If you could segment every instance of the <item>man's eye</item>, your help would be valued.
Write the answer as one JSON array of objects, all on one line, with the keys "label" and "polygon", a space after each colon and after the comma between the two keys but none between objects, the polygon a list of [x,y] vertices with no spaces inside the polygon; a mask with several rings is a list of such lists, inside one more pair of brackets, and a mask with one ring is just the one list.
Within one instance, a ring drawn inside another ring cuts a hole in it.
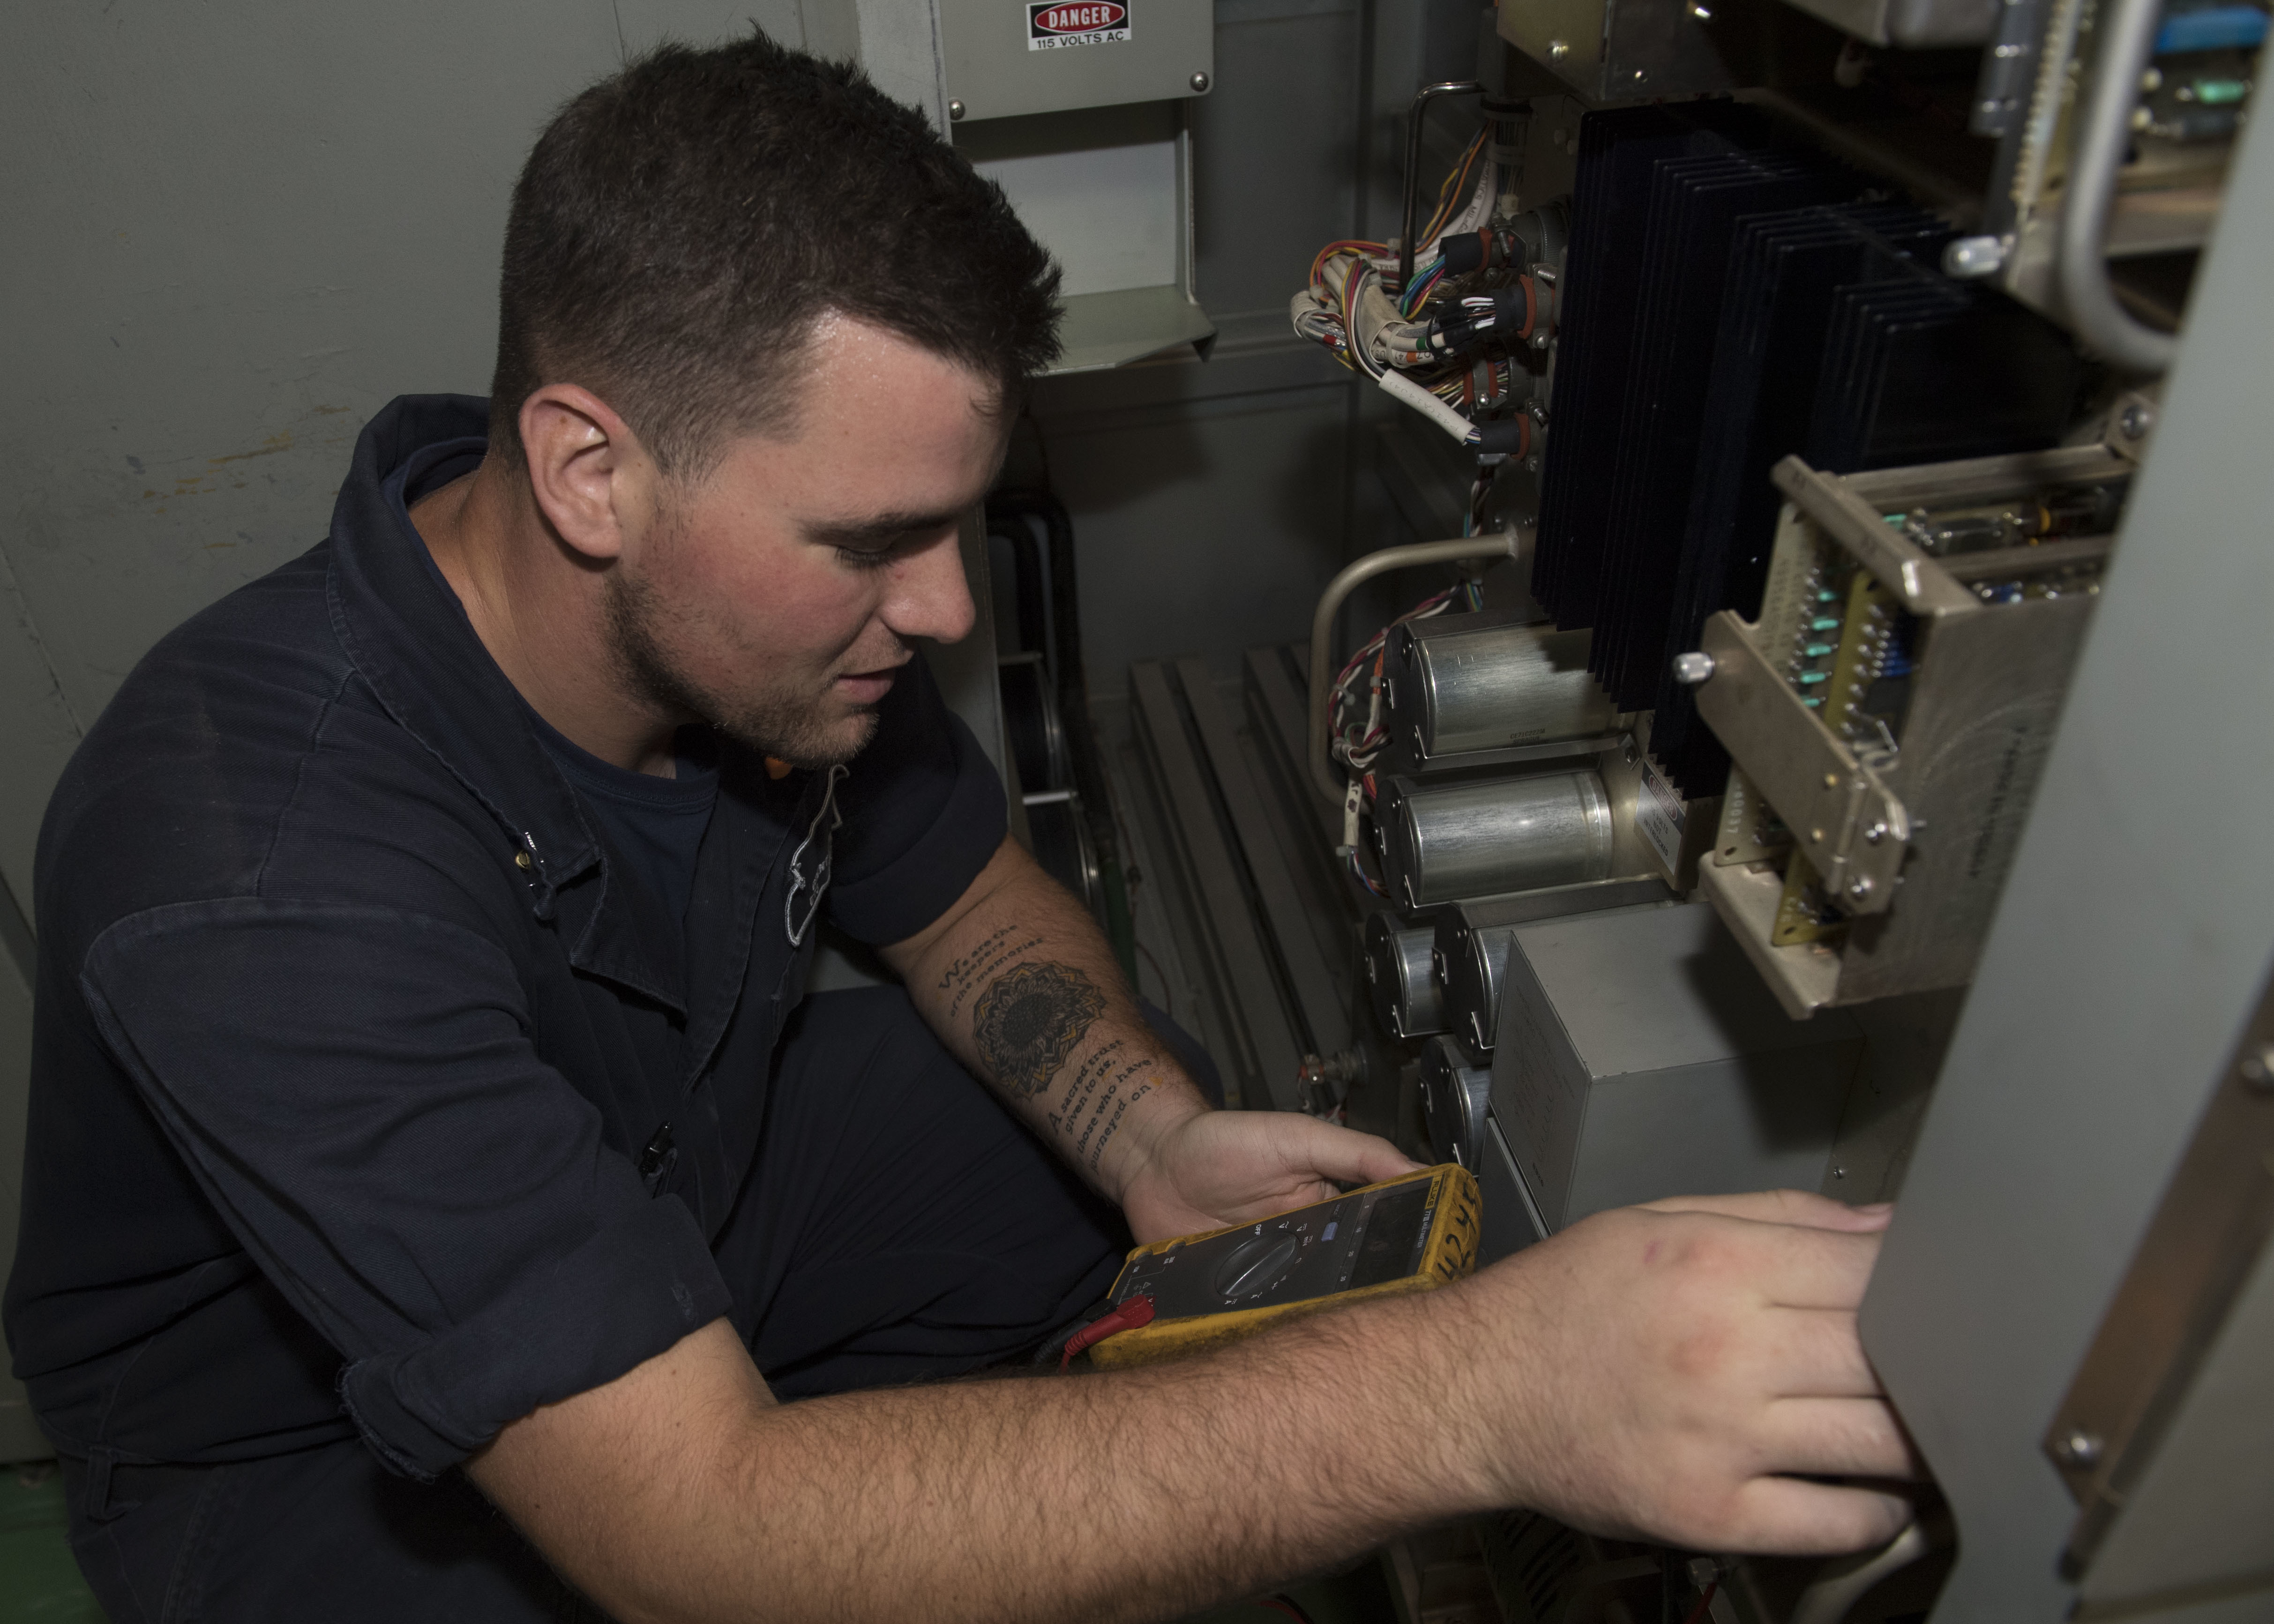
[{"label": "man's eye", "polygon": [[840,546],[834,549],[845,561],[854,568],[866,570],[881,569],[892,562],[895,554],[895,548],[889,546],[879,548],[858,548]]}]

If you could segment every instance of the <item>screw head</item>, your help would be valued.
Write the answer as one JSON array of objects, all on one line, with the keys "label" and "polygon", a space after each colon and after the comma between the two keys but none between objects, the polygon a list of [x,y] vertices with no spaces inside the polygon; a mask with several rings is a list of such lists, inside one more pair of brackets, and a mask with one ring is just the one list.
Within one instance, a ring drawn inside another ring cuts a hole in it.
[{"label": "screw head", "polygon": [[1833,1178],[1836,1181],[1845,1180],[1848,1176],[1847,1169],[1842,1166],[1835,1165],[1831,1170]]},{"label": "screw head", "polygon": [[1824,787],[1827,789],[1838,789],[1841,781],[1838,773],[1828,772],[1824,775]]},{"label": "screw head", "polygon": [[1889,831],[1886,824],[1883,822],[1875,822],[1864,830],[1863,838],[1867,845],[1877,846],[1884,840]]},{"label": "screw head", "polygon": [[1194,93],[1205,93],[1209,89],[1211,82],[1209,75],[1204,71],[1198,71],[1192,75],[1189,81],[1190,86]]},{"label": "screw head", "polygon": [[1525,458],[1525,470],[1535,475],[1540,472],[1542,466],[1541,459],[1536,455]]},{"label": "screw head", "polygon": [[1849,898],[1859,902],[1867,899],[1875,889],[1873,881],[1868,876],[1859,876],[1851,881],[1847,888]]},{"label": "screw head", "polygon": [[1547,349],[1551,341],[1550,333],[1544,328],[1534,333],[1529,342],[1532,350],[1543,351]]},{"label": "screw head", "polygon": [[2126,439],[2135,440],[2142,439],[2154,424],[2154,413],[2144,403],[2135,402],[2125,406],[2119,417],[2119,429]]},{"label": "screw head", "polygon": [[1568,56],[1570,49],[1567,42],[1560,40],[1551,40],[1548,46],[1548,51],[1552,59],[1560,60]]},{"label": "screw head", "polygon": [[1672,674],[1675,681],[1682,686],[1693,688],[1700,686],[1711,680],[1716,671],[1716,662],[1711,655],[1699,651],[1690,651],[1677,655],[1672,663]]},{"label": "screw head", "polygon": [[2079,1428],[2053,1441],[2052,1453],[2064,1465],[2082,1469],[2092,1467],[2100,1459],[2105,1447],[2105,1440],[2096,1433]]},{"label": "screw head", "polygon": [[2006,252],[2004,243],[1998,237],[1988,235],[1957,238],[1946,245],[1942,259],[1942,268],[1946,275],[1961,280],[1977,279],[1993,274],[2002,265]]},{"label": "screw head", "polygon": [[965,117],[967,109],[964,102],[959,99],[952,99],[948,104],[948,116],[951,121],[960,121]]}]

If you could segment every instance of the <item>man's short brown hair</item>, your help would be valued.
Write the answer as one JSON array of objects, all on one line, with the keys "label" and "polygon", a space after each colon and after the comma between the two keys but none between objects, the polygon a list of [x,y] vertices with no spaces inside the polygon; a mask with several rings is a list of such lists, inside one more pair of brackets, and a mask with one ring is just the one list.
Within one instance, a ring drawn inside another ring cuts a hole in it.
[{"label": "man's short brown hair", "polygon": [[918,112],[884,97],[856,68],[794,52],[757,34],[715,49],[663,45],[569,101],[540,137],[515,186],[505,242],[491,428],[493,451],[519,462],[518,413],[528,395],[546,382],[576,382],[608,401],[667,472],[695,476],[734,434],[787,427],[811,358],[808,342],[819,320],[833,312],[893,332],[993,380],[1006,404],[1057,352],[1058,269],[1017,219],[999,187],[976,175]]}]

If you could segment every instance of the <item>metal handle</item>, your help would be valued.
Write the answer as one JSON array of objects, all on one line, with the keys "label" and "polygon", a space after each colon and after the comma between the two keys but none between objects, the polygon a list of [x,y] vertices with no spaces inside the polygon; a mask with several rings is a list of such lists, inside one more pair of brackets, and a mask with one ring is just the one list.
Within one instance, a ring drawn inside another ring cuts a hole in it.
[{"label": "metal handle", "polygon": [[1442,94],[1485,94],[1487,88],[1480,81],[1443,81],[1426,86],[1418,92],[1409,113],[1402,193],[1402,232],[1398,249],[1399,276],[1393,294],[1401,295],[1412,282],[1414,257],[1413,234],[1416,228],[1419,145],[1424,114],[1427,102]]},{"label": "metal handle", "polygon": [[2112,289],[2105,251],[2105,233],[2130,133],[2130,122],[2160,19],[2160,0],[2112,0],[2100,13],[2098,59],[2087,104],[2083,109],[2065,189],[2059,237],[2058,287],[2076,335],[2118,367],[2151,375],[2168,370],[2175,347],[2174,337],[2141,324],[2121,307]]}]

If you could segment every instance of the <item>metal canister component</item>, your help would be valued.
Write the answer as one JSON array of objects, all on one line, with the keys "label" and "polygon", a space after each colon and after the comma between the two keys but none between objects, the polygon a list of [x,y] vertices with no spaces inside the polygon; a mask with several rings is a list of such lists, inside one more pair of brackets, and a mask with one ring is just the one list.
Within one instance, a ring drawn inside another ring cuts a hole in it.
[{"label": "metal canister component", "polygon": [[1382,913],[1368,918],[1366,933],[1366,973],[1376,1011],[1383,1028],[1397,1037],[1414,1039],[1446,1030],[1440,989],[1432,970],[1433,932],[1427,929],[1405,929],[1395,914]]},{"label": "metal canister component", "polygon": [[1488,1055],[1495,1046],[1497,1021],[1513,926],[1471,928],[1452,915],[1441,923],[1435,947],[1443,967],[1446,1025],[1473,1051]]},{"label": "metal canister component", "polygon": [[1377,828],[1385,869],[1398,901],[1419,908],[1477,897],[1608,878],[1612,863],[1613,826],[1609,802],[1600,777],[1590,769],[1431,788],[1395,778],[1377,806]]},{"label": "metal canister component", "polygon": [[1509,748],[1603,733],[1615,726],[1615,707],[1586,669],[1592,634],[1526,624],[1431,633],[1426,620],[1397,627],[1384,670],[1393,738],[1414,763],[1465,753]]},{"label": "metal canister component", "polygon": [[1419,1069],[1426,1124],[1434,1154],[1474,1170],[1478,1166],[1490,1091],[1490,1070],[1475,1064],[1456,1039],[1441,1034],[1426,1044]]}]

